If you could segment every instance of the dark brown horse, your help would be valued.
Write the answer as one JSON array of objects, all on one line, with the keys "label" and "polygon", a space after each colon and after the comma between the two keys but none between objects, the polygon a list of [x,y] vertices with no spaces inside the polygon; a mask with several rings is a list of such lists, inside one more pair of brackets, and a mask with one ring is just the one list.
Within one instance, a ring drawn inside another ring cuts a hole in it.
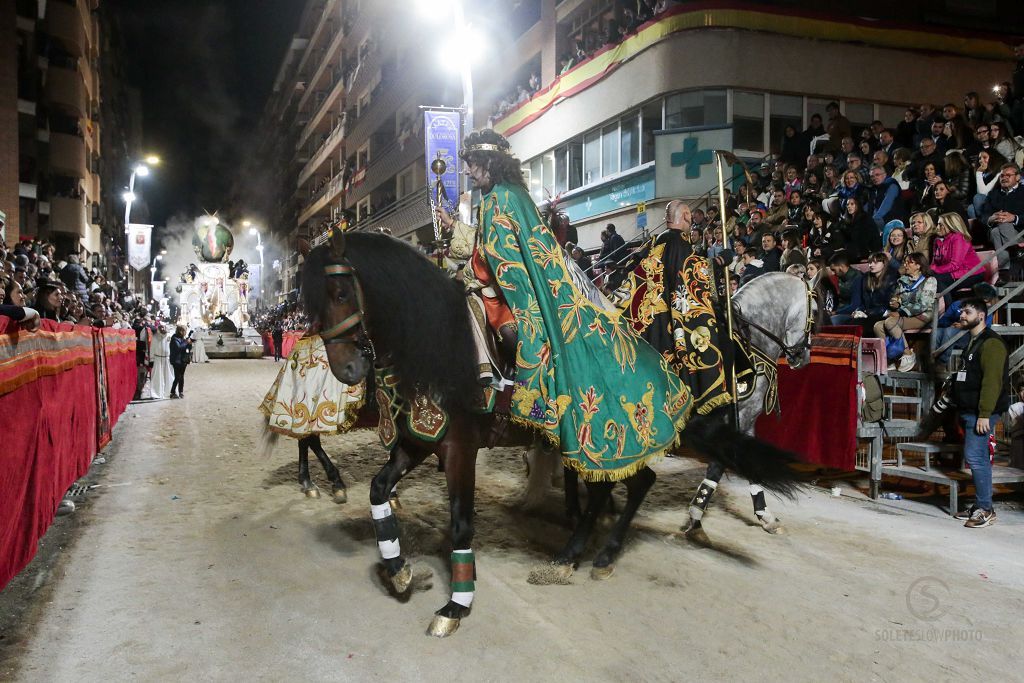
[{"label": "dark brown horse", "polygon": [[[405,419],[396,420],[398,433],[388,461],[370,483],[371,510],[385,580],[394,594],[402,598],[412,590],[412,569],[401,553],[398,522],[389,503],[389,493],[399,480],[433,453],[443,460],[449,495],[452,554],[452,596],[436,613],[427,633],[438,636],[451,635],[471,609],[475,586],[475,567],[472,553],[475,464],[478,449],[489,445],[524,446],[532,442],[533,434],[507,426],[495,414],[479,412],[481,390],[475,369],[475,352],[464,290],[426,258],[404,242],[380,234],[337,232],[330,244],[312,250],[304,263],[302,290],[307,313],[320,324],[331,369],[340,381],[353,385],[369,376],[374,365],[392,368],[398,380],[396,391],[404,406],[414,406],[419,398],[430,395],[447,414],[447,429],[433,442],[411,432]],[[792,494],[797,482],[787,466],[792,456],[734,430],[723,411],[706,416],[693,416],[681,436],[683,445],[759,484],[782,494]],[[592,563],[599,577],[608,575],[637,509],[655,480],[655,473],[646,466],[623,481],[627,488],[627,501],[607,541]],[[570,571],[577,563],[615,482],[587,482],[587,506],[566,547],[557,555],[554,562]],[[803,301],[786,328],[803,331]]]}]

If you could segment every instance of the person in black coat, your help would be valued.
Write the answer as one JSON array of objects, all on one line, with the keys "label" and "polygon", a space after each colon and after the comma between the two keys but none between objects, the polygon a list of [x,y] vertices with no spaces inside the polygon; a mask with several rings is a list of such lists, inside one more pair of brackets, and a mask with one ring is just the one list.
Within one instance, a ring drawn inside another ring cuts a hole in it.
[{"label": "person in black coat", "polygon": [[87,298],[89,285],[91,281],[80,263],[77,255],[72,255],[68,257],[68,261],[64,268],[59,272],[59,278],[68,288],[82,298]]},{"label": "person in black coat", "polygon": [[846,245],[846,249],[852,262],[859,262],[867,259],[868,255],[881,249],[881,232],[869,214],[864,211],[863,206],[859,198],[851,196],[847,201],[845,211],[839,222],[839,228],[843,235],[843,240]]},{"label": "person in black coat", "polygon": [[809,140],[792,125],[786,125],[781,145],[780,160],[784,165],[796,167],[801,173],[804,169],[809,152]]},{"label": "person in black coat", "polygon": [[185,326],[178,325],[170,341],[170,363],[174,376],[170,394],[171,398],[183,398],[184,377],[186,368],[190,360],[192,343],[191,335],[186,339],[185,334]]}]

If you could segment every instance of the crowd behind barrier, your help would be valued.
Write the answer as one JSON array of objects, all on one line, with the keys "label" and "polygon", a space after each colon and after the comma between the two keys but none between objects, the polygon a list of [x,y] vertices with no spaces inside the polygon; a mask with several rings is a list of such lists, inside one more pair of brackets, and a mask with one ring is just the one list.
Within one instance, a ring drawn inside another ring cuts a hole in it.
[{"label": "crowd behind barrier", "polygon": [[0,591],[35,555],[37,544],[54,519],[58,505],[73,482],[85,474],[97,453],[110,441],[112,429],[136,391],[135,337],[133,331],[91,327],[43,320],[37,331],[29,331],[22,323],[0,315],[0,421],[3,431],[0,440]]}]

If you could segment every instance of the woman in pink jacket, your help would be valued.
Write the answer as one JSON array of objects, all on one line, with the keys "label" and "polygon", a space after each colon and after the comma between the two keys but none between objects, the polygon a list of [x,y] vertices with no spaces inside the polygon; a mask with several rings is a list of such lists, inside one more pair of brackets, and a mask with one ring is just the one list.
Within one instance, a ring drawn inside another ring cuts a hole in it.
[{"label": "woman in pink jacket", "polygon": [[[934,240],[931,269],[937,281],[939,293],[969,273],[974,271],[959,287],[969,288],[984,280],[984,270],[980,267],[974,268],[980,264],[979,257],[972,247],[970,234],[961,216],[956,213],[944,213],[939,217]],[[944,298],[948,308],[951,298],[948,292]]]}]

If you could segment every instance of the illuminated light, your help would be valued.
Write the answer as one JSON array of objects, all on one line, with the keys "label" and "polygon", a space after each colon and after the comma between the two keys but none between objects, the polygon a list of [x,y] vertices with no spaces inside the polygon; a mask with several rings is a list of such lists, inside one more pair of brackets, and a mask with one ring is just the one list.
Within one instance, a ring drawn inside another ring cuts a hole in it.
[{"label": "illuminated light", "polygon": [[161,162],[161,158],[156,155],[148,155],[144,158],[146,163],[152,165],[159,165]]},{"label": "illuminated light", "polygon": [[243,227],[250,227],[252,224],[253,223],[249,220],[244,220],[242,223]]},{"label": "illuminated light", "polygon": [[127,202],[134,202],[136,198],[135,193],[130,191],[123,193],[122,198]]},{"label": "illuminated light", "polygon": [[145,177],[149,175],[150,171],[149,167],[143,164],[140,164],[135,167],[134,172],[137,176],[141,177]]}]

